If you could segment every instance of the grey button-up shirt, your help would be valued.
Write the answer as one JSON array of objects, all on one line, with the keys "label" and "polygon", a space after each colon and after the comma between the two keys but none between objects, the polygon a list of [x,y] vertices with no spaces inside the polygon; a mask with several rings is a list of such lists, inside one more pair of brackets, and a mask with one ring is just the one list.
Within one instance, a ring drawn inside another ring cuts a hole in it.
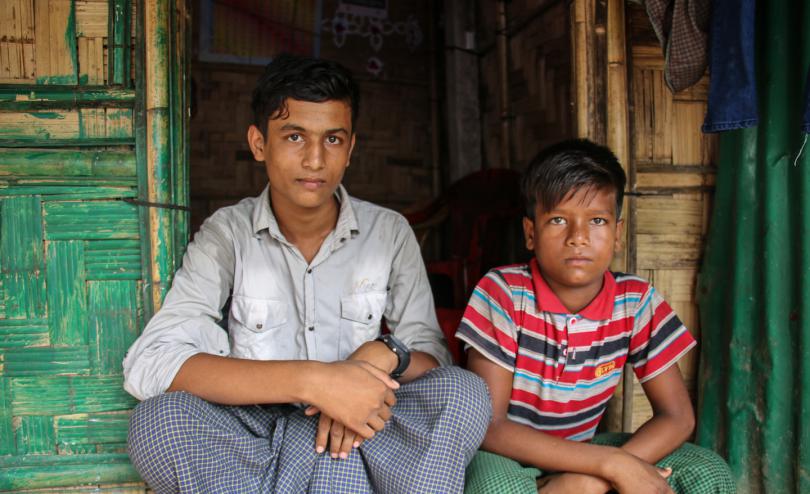
[{"label": "grey button-up shirt", "polygon": [[[363,343],[379,337],[382,317],[394,335],[414,351],[423,351],[435,357],[443,365],[450,364],[450,356],[436,319],[432,296],[417,241],[405,218],[393,211],[350,197],[342,186],[337,192],[340,208],[337,224],[309,265],[295,246],[285,239],[270,208],[268,187],[259,197],[245,199],[233,206],[220,209],[207,219],[189,246],[163,305],[131,347],[124,360],[125,389],[136,398],[145,399],[165,392],[186,359],[200,352],[257,360],[344,360]],[[222,319],[222,308],[231,292],[232,296],[227,333],[216,322]]]}]

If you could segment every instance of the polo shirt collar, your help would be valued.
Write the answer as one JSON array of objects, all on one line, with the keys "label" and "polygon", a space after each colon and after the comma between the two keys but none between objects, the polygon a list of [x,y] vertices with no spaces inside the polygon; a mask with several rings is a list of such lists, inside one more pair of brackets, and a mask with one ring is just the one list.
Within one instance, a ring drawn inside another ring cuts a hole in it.
[{"label": "polo shirt collar", "polygon": [[[267,229],[271,236],[281,239],[284,239],[274,214],[270,206],[269,183],[261,194],[253,212],[252,221],[252,225],[254,233]],[[338,201],[340,206],[338,218],[335,230],[335,234],[337,238],[348,238],[359,231],[357,218],[351,203],[351,199],[344,187],[340,184],[335,192],[335,196]]]},{"label": "polo shirt collar", "polygon": [[[596,297],[583,309],[577,313],[587,319],[597,321],[611,319],[613,311],[616,288],[615,279],[610,271],[605,271],[602,287]],[[530,263],[532,279],[536,296],[537,310],[554,313],[569,314],[571,313],[559,299],[541,275],[537,261],[534,257]]]}]

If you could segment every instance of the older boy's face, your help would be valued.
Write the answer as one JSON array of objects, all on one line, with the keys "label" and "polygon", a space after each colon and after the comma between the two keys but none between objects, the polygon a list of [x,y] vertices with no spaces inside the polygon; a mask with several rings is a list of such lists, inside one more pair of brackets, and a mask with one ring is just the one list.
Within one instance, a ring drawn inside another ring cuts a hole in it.
[{"label": "older boy's face", "polygon": [[614,254],[621,247],[622,222],[616,218],[616,194],[611,190],[583,187],[576,190],[550,211],[543,211],[539,205],[536,209],[534,221],[524,217],[523,225],[527,248],[533,251],[545,280],[558,296],[568,294],[596,296],[601,288],[604,272],[608,269]]},{"label": "older boy's face", "polygon": [[256,161],[264,161],[269,180],[271,198],[274,209],[282,208],[296,212],[310,212],[334,208],[333,195],[339,184],[348,165],[355,140],[351,120],[351,108],[347,102],[333,100],[317,103],[286,99],[288,115],[284,118],[271,118],[268,122],[266,136],[262,136],[261,131],[253,125],[248,130],[248,141]]}]

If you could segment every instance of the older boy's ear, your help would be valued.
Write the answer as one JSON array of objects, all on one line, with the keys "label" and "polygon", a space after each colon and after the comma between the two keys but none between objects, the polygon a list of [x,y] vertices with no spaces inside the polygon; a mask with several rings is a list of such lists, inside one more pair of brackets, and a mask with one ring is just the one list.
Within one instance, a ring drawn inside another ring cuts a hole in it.
[{"label": "older boy's ear", "polygon": [[527,249],[533,251],[534,249],[534,221],[528,217],[524,217],[522,221],[525,243]]},{"label": "older boy's ear", "polygon": [[254,125],[250,125],[248,129],[247,136],[248,143],[255,160],[263,162],[265,158],[264,153],[265,142],[262,132]]},{"label": "older boy's ear", "polygon": [[352,153],[356,143],[356,135],[353,131],[351,135],[350,146],[346,167],[350,166],[350,161]]}]

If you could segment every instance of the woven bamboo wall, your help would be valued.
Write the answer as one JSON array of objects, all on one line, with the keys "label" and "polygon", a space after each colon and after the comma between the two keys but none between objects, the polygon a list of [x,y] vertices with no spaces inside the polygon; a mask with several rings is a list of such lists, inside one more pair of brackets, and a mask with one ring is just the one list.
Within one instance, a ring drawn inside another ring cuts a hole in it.
[{"label": "woven bamboo wall", "polygon": [[[342,63],[352,71],[360,86],[360,113],[357,125],[357,144],[343,182],[352,195],[398,210],[432,198],[432,174],[429,71],[429,35],[430,3],[426,0],[388,3],[388,18],[395,29],[382,36],[378,51],[371,45],[371,36],[349,35],[339,43],[327,27],[336,14],[339,4],[338,0],[324,0],[322,7],[322,28],[320,32],[320,57]],[[191,160],[192,232],[196,231],[200,223],[218,208],[259,193],[268,181],[262,164],[254,161],[247,148],[246,131],[252,120],[250,106],[251,92],[264,67],[198,62],[193,65],[192,74],[196,89],[196,110],[191,121]],[[382,63],[382,71],[376,76],[366,68],[372,58]],[[195,32],[194,43],[198,43],[199,35]],[[404,34],[413,30],[411,39]]]},{"label": "woven bamboo wall", "polygon": [[[141,218],[137,207],[122,200],[138,196],[133,110],[136,97],[132,80],[133,32],[125,30],[136,23],[108,14],[108,0],[5,0],[0,1],[0,84],[14,85],[1,88],[0,109],[0,489],[131,481],[138,479],[125,454],[129,410],[137,402],[122,389],[121,360],[143,324],[143,283]],[[107,45],[110,31],[124,40],[113,50]],[[111,75],[123,75],[120,81],[110,81]]]},{"label": "woven bamboo wall", "polygon": [[[522,170],[528,161],[543,147],[574,135],[571,81],[571,43],[567,4],[553,0],[516,0],[507,3],[507,20],[509,60],[508,71],[510,102],[508,113],[511,124],[511,167]],[[479,31],[477,40],[480,52],[481,111],[484,161],[486,168],[510,167],[500,157],[500,140],[502,134],[497,52],[495,38],[497,8],[495,0],[480,0],[478,4]]]},{"label": "woven bamboo wall", "polygon": [[[705,114],[708,88],[708,76],[691,88],[673,95],[663,81],[664,60],[645,13],[641,7],[628,3],[628,41],[631,55],[629,81],[631,139],[630,143],[631,155],[636,171],[637,191],[642,194],[636,201],[635,250],[638,274],[651,280],[672,306],[698,341],[700,329],[695,298],[696,277],[705,243],[715,175],[714,165],[716,137],[700,133],[700,128]],[[633,391],[632,427],[634,431],[653,414],[640,385],[636,380]],[[699,348],[681,361],[680,366],[690,392],[694,396]]]},{"label": "woven bamboo wall", "polygon": [[[104,85],[108,83],[108,0],[75,0],[75,7],[71,7],[71,0],[3,0],[0,4],[0,84],[53,84]],[[85,108],[76,110],[64,110],[35,113],[0,112],[0,125],[4,138],[23,139],[38,136],[55,139],[102,138],[133,138],[132,110],[124,108]],[[134,56],[134,44],[129,49],[129,57]],[[135,19],[135,2],[133,2],[132,18]]]}]

